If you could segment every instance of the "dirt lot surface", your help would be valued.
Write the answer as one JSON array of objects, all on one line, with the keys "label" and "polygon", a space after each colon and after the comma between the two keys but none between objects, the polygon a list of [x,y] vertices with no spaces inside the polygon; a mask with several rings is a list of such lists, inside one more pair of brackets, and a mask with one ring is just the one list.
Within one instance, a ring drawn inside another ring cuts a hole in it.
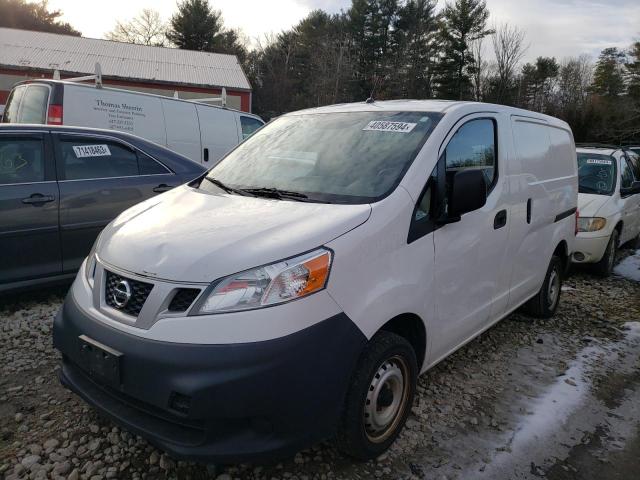
[{"label": "dirt lot surface", "polygon": [[463,479],[627,479],[640,478],[640,277],[640,250],[634,255],[628,251],[619,272],[626,275],[600,279],[579,271],[566,280],[559,312],[552,320],[536,321],[515,313],[424,375],[406,429],[389,452],[371,463],[357,463],[336,453],[330,442],[315,446],[282,463],[266,465],[205,466],[176,461],[102,418],[78,398],[60,386],[56,373],[59,356],[51,347],[51,321],[63,298],[64,289],[51,289],[0,300],[0,478],[57,478],[102,480],[108,478],[247,479],[336,479],[340,478]]}]

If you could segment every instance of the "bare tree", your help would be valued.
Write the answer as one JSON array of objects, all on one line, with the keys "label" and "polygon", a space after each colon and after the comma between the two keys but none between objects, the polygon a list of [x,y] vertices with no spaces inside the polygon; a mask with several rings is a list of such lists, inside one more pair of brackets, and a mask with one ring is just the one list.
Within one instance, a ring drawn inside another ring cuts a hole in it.
[{"label": "bare tree", "polygon": [[471,71],[471,78],[474,100],[477,101],[482,101],[484,96],[485,85],[487,77],[487,71],[489,66],[486,60],[484,60],[484,38],[478,38],[472,42],[470,51],[471,50],[473,57],[474,68]]},{"label": "bare tree", "polygon": [[513,83],[517,66],[522,59],[528,48],[524,43],[525,39],[525,33],[516,26],[511,26],[506,23],[495,28],[495,33],[492,37],[497,73],[495,89],[496,101],[499,103],[504,103],[508,101],[508,92]]},{"label": "bare tree", "polygon": [[168,46],[169,43],[166,37],[167,25],[162,20],[158,12],[151,9],[143,9],[140,14],[130,20],[125,22],[117,21],[114,29],[105,35],[107,39],[121,42],[146,45],[155,46]]}]

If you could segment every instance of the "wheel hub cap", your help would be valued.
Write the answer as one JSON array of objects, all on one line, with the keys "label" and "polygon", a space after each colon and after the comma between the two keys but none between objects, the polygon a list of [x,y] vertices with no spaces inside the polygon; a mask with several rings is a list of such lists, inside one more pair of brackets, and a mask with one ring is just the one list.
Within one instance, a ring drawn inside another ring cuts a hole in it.
[{"label": "wheel hub cap", "polygon": [[403,411],[408,389],[406,383],[406,367],[403,361],[396,356],[382,363],[372,378],[366,397],[364,413],[365,426],[368,437],[373,441],[382,441],[392,433]]}]

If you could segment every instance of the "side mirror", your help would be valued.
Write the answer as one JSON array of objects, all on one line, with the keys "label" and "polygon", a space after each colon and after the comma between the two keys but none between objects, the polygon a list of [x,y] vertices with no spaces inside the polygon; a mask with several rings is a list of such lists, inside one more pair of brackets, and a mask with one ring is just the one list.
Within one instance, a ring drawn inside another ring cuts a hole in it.
[{"label": "side mirror", "polygon": [[640,181],[634,181],[630,187],[620,189],[620,192],[622,196],[626,196],[640,193]]},{"label": "side mirror", "polygon": [[487,197],[487,187],[485,177],[481,170],[465,170],[457,172],[453,177],[450,191],[448,205],[448,214],[442,223],[452,223],[460,220],[461,216],[466,213],[482,208],[485,205]]}]

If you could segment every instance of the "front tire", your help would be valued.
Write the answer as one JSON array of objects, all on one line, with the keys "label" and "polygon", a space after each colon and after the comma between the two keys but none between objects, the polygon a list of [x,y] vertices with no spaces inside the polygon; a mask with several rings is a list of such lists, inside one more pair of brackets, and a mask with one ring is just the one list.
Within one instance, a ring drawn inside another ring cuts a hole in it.
[{"label": "front tire", "polygon": [[561,292],[564,267],[560,256],[554,255],[551,260],[542,286],[538,294],[525,304],[524,309],[527,314],[534,317],[546,319],[552,317],[557,309],[559,303]]},{"label": "front tire", "polygon": [[594,272],[601,277],[608,277],[612,273],[618,248],[619,238],[619,232],[615,228],[613,231],[602,259],[598,263],[594,264]]},{"label": "front tire", "polygon": [[418,369],[415,353],[410,343],[402,337],[391,332],[381,331],[374,336],[366,347],[360,358],[351,380],[350,387],[345,400],[345,406],[338,430],[337,441],[338,449],[349,456],[362,460],[368,460],[378,457],[393,443],[402,429],[409,414],[415,393]]}]

